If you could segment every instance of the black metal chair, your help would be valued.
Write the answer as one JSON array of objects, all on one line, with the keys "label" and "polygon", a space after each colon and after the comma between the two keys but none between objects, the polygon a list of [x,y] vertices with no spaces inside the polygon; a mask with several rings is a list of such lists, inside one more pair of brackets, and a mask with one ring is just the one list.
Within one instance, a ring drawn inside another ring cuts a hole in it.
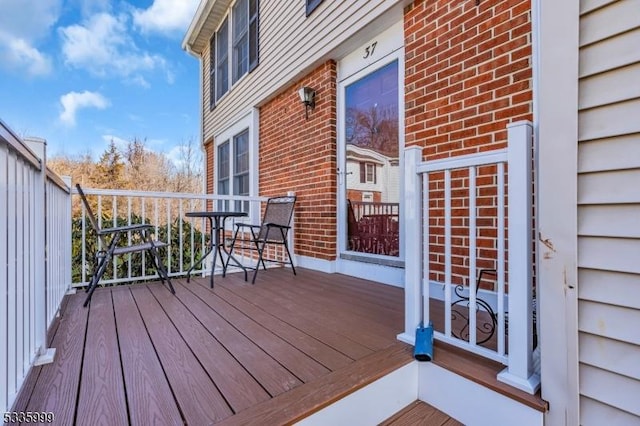
[{"label": "black metal chair", "polygon": [[[258,252],[258,258],[255,267],[250,267],[246,268],[254,270],[252,282],[254,285],[260,265],[266,270],[265,261],[283,264],[290,265],[295,276],[296,272],[289,249],[287,241],[288,232],[291,228],[290,224],[292,219],[296,200],[296,196],[281,196],[281,197],[268,198],[261,225],[254,225],[242,223],[237,223],[235,232],[229,248],[229,254],[233,253],[234,249],[243,249],[254,250]],[[270,245],[280,245],[284,247],[287,255],[287,261],[264,258],[265,250]],[[246,239],[240,236],[245,234],[245,229],[249,229],[251,235],[251,239]],[[227,257],[227,266],[232,256]]]},{"label": "black metal chair", "polygon": [[[87,215],[94,230],[102,245],[101,249],[97,251],[96,256],[94,270],[90,283],[85,291],[88,293],[83,306],[86,307],[89,303],[94,291],[107,268],[109,263],[115,256],[124,254],[147,251],[154,263],[160,278],[163,283],[166,281],[171,292],[175,294],[174,288],[166,271],[158,255],[158,248],[165,247],[169,244],[159,241],[152,240],[149,230],[153,227],[149,224],[137,224],[125,226],[101,229],[88,201],[80,185],[76,184],[77,191],[81,198],[86,210]],[[134,243],[127,245],[119,245],[122,236],[134,232],[139,236],[131,239]],[[111,236],[109,240],[106,236]]]}]

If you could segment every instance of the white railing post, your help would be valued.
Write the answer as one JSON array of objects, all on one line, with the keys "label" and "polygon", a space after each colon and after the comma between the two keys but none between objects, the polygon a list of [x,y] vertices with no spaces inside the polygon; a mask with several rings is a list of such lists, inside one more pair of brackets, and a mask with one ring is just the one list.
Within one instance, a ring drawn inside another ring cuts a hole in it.
[{"label": "white railing post", "polygon": [[[287,235],[287,244],[289,248],[291,255],[291,260],[295,266],[299,265],[298,264],[297,259],[295,253],[294,241],[295,223],[295,209],[294,213],[291,219],[290,226],[291,227]],[[293,191],[288,191],[286,196],[296,196],[296,193]]]},{"label": "white railing post", "polygon": [[498,380],[532,394],[536,392],[540,385],[540,378],[533,370],[533,328],[532,305],[533,290],[532,273],[533,266],[532,241],[532,141],[532,124],[528,121],[518,121],[507,126],[508,134],[508,285],[508,310],[509,314],[508,331],[508,367],[498,374]]},{"label": "white railing post", "polygon": [[[404,154],[404,186],[405,190],[403,215],[405,234],[404,242],[405,264],[405,280],[404,284],[405,304],[405,327],[404,332],[398,335],[398,339],[410,344],[415,344],[415,332],[421,320],[421,295],[422,273],[422,225],[421,221],[422,213],[422,191],[421,178],[417,172],[417,167],[422,160],[422,147],[412,146],[405,149]],[[429,304],[427,299],[425,303]]]},{"label": "white railing post", "polygon": [[34,365],[42,365],[53,361],[55,349],[47,349],[47,284],[46,261],[46,213],[46,181],[47,177],[46,160],[46,139],[29,137],[23,140],[40,159],[41,168],[36,172],[34,186],[35,200],[34,211],[37,212],[35,223],[35,235],[41,236],[41,243],[32,247],[36,259],[35,268],[35,338],[35,348],[37,348],[37,356],[34,361]]},{"label": "white railing post", "polygon": [[[65,280],[65,285],[67,292],[72,291],[72,221],[72,196],[71,192],[72,184],[72,176],[62,176],[64,183],[69,187],[70,191],[66,196],[65,205],[65,211],[66,213],[64,217],[66,218],[65,227],[63,233],[64,237],[63,242],[64,258],[63,263],[65,270],[63,275]],[[76,293],[74,289],[72,293]]]}]

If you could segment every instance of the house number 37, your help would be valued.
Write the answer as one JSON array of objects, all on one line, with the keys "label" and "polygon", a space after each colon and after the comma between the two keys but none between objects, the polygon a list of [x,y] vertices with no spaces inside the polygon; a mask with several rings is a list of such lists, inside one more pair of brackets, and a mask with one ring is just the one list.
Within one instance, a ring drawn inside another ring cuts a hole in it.
[{"label": "house number 37", "polygon": [[369,45],[365,47],[364,52],[363,58],[365,59],[370,57],[373,56],[375,49],[377,45],[377,42],[374,42]]}]

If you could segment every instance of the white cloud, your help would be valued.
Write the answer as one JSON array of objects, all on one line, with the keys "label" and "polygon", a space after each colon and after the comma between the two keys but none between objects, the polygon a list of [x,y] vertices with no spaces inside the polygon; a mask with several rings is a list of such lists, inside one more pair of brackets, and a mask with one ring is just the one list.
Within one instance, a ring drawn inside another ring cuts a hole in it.
[{"label": "white cloud", "polygon": [[155,33],[172,34],[177,33],[181,35],[185,33],[194,15],[200,0],[154,0],[152,5],[147,9],[135,9],[132,13],[135,25],[140,28],[143,33]]},{"label": "white cloud", "polygon": [[0,55],[3,59],[4,67],[26,72],[30,76],[48,75],[52,69],[51,59],[46,55],[42,53],[23,39],[11,37],[0,33]]},{"label": "white cloud", "polygon": [[79,109],[90,108],[105,109],[110,105],[109,101],[99,93],[95,92],[84,91],[82,92],[71,92],[61,96],[60,100],[63,110],[59,117],[62,123],[69,126],[74,126],[76,122],[76,115]]},{"label": "white cloud", "polygon": [[[141,51],[136,45],[132,38],[127,34],[128,24],[126,16],[122,15],[116,17],[107,13],[99,13],[89,18],[84,25],[73,25],[60,29],[60,33],[63,40],[62,52],[67,64],[77,68],[85,69],[97,76],[114,76],[129,77],[143,71],[149,71],[165,66],[165,60],[160,56]],[[136,80],[140,82],[144,80]]]},{"label": "white cloud", "polygon": [[52,70],[51,59],[37,48],[37,43],[48,34],[60,15],[62,0],[45,1],[39,0],[2,0],[2,13],[0,13],[0,55],[1,59],[0,66],[24,72],[31,76],[44,75]]}]

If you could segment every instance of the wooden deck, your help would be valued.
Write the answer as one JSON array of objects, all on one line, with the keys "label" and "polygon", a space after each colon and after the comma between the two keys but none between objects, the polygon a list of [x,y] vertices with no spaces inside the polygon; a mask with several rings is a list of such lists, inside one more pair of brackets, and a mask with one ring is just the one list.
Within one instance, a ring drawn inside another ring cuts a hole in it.
[{"label": "wooden deck", "polygon": [[395,339],[403,327],[403,290],[337,274],[327,274],[301,269],[296,277],[288,269],[273,269],[259,275],[255,286],[245,283],[239,273],[217,278],[215,290],[208,289],[209,279],[173,280],[176,290],[175,297],[159,283],[98,289],[88,309],[82,307],[84,292],[66,298],[60,320],[50,332],[51,346],[57,349],[54,363],[33,369],[14,406],[15,411],[54,412],[56,425],[123,424],[280,424],[293,422],[331,403],[352,390],[363,386],[412,360],[410,348]]},{"label": "wooden deck", "polygon": [[461,423],[442,412],[432,406],[421,401],[416,401],[383,422],[379,426],[463,426]]}]

